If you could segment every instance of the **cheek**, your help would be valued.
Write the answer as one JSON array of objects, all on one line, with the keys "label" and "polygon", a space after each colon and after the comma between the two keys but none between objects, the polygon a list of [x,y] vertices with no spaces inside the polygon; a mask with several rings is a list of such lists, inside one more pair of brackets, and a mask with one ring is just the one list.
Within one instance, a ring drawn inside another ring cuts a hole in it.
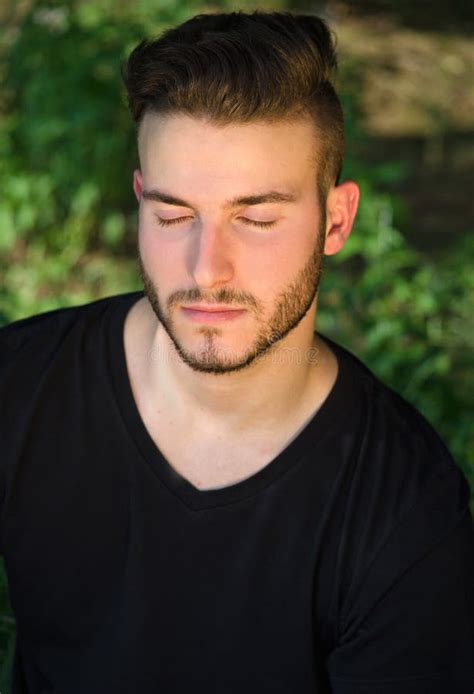
[{"label": "cheek", "polygon": [[152,224],[144,224],[140,226],[138,238],[138,244],[139,252],[143,262],[149,273],[155,277],[159,276],[161,283],[165,277],[171,277],[181,271],[183,262],[182,244],[173,243],[166,239],[157,227]]},{"label": "cheek", "polygon": [[254,285],[263,295],[277,294],[281,291],[286,291],[289,285],[295,278],[305,264],[313,250],[314,246],[308,239],[299,237],[297,242],[293,235],[289,234],[274,246],[269,245],[265,252],[248,254],[245,276],[253,280]]},{"label": "cheek", "polygon": [[149,229],[143,225],[140,228],[138,238],[138,245],[141,256],[147,266],[151,266],[155,264],[157,257],[159,257],[159,251],[157,247],[156,239]]},{"label": "cheek", "polygon": [[183,282],[182,273],[179,269],[180,266],[176,258],[170,257],[170,253],[163,246],[159,241],[155,234],[142,230],[139,235],[138,244],[141,261],[150,280],[161,301],[164,302],[171,292],[183,287]]}]

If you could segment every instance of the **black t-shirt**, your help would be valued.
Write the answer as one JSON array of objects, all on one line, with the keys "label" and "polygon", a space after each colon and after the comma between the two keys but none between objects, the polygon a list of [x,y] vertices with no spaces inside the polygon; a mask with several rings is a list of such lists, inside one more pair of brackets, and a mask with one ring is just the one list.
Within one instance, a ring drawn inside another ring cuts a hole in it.
[{"label": "black t-shirt", "polygon": [[243,481],[220,489],[200,491],[171,468],[148,434],[134,401],[125,362],[122,327],[128,310],[144,293],[136,292],[22,319],[0,330],[0,438],[2,503],[0,537],[17,625],[14,692],[33,694],[263,694],[473,694],[474,566],[473,526],[468,507],[469,486],[435,432],[417,411],[382,383],[352,354],[327,339],[339,362],[338,378],[325,402],[295,439],[264,468]]}]

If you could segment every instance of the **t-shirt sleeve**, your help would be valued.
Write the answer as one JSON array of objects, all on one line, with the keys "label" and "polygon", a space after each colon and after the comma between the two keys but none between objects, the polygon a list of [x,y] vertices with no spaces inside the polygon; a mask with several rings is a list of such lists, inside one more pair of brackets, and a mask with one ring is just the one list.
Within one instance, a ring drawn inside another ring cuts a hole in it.
[{"label": "t-shirt sleeve", "polygon": [[459,470],[453,467],[448,475],[431,480],[422,497],[397,524],[384,544],[356,582],[343,607],[337,644],[328,657],[326,666],[333,694],[474,694],[474,537],[473,524],[468,505],[469,493],[467,483]]}]

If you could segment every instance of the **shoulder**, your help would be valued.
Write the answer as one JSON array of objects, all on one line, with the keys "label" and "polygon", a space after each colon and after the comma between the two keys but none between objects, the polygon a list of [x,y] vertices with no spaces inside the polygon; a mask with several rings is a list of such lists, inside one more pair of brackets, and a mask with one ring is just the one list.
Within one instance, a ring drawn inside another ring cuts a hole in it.
[{"label": "shoulder", "polygon": [[139,291],[125,294],[106,297],[84,304],[54,309],[14,321],[0,327],[0,348],[3,357],[9,353],[18,353],[32,342],[51,341],[57,336],[66,334],[70,328],[82,321],[92,320],[101,315],[112,306],[126,299],[130,296],[139,295]]},{"label": "shoulder", "polygon": [[[472,558],[472,523],[469,512],[469,485],[438,433],[420,412],[404,398],[381,381],[353,353],[328,340],[337,357],[345,380],[346,409],[345,416],[350,425],[352,445],[345,464],[343,478],[340,482],[342,519],[338,539],[338,565],[334,578],[334,600],[337,628],[340,638],[348,638],[352,628],[356,630],[385,596],[395,595],[395,589],[407,575],[416,583],[421,575],[425,581],[430,560],[441,543],[451,555],[459,575],[468,573],[466,565]],[[442,572],[447,566],[439,566]]]},{"label": "shoulder", "polygon": [[406,466],[414,472],[417,466],[427,466],[426,473],[434,469],[435,461],[439,470],[446,472],[455,465],[450,453],[438,432],[422,413],[401,394],[381,381],[363,362],[347,349],[325,338],[336,355],[346,384],[347,397],[356,411],[361,445],[366,453],[371,453],[377,465],[383,465],[384,461],[396,460],[399,473]]},{"label": "shoulder", "polygon": [[105,314],[137,293],[137,292],[126,294],[107,297],[81,305],[55,309],[15,321],[0,328],[0,397],[6,397],[6,389],[9,383],[13,390],[23,382],[29,382],[30,386],[39,379],[46,369],[71,347],[71,352],[77,349],[86,336],[96,335]]},{"label": "shoulder", "polygon": [[383,572],[380,587],[380,592],[444,538],[469,514],[469,486],[442,439],[429,422],[414,406],[375,376],[370,369],[349,351],[330,341],[350,388],[347,396],[354,421],[353,428],[356,442],[345,470],[344,520],[340,548],[341,561],[352,569],[342,577],[341,588],[342,594],[354,596],[364,586],[369,604],[378,592],[369,577],[380,564],[391,569]]}]

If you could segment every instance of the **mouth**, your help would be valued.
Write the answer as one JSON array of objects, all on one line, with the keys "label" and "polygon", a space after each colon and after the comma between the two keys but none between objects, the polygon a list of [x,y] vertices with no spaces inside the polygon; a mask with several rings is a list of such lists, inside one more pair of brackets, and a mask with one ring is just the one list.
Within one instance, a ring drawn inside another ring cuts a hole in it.
[{"label": "mouth", "polygon": [[239,311],[244,309],[236,309],[232,307],[222,306],[215,305],[215,304],[207,306],[208,305],[199,304],[201,305],[186,306],[182,307],[187,310],[211,312]]},{"label": "mouth", "polygon": [[247,310],[216,306],[200,306],[186,307],[187,306],[182,307],[182,311],[187,318],[195,322],[219,323],[218,322],[233,320],[245,314]]}]

